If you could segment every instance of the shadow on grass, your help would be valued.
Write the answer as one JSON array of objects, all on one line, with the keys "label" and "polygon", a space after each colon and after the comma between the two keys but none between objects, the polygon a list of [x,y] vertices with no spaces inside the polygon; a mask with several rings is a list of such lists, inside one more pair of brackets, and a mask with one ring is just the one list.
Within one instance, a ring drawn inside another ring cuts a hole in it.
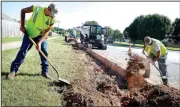
[{"label": "shadow on grass", "polygon": [[[16,76],[34,76],[32,77],[37,76],[42,76],[39,74],[35,74],[23,73],[17,73]],[[2,71],[1,76],[5,76],[7,79],[7,77],[9,73],[10,72],[3,72]]]}]

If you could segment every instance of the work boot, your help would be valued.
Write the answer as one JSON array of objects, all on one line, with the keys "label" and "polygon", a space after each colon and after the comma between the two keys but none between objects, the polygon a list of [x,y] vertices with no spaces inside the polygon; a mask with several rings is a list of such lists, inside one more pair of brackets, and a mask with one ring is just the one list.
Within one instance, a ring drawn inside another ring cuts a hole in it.
[{"label": "work boot", "polygon": [[41,75],[47,79],[52,79],[52,77],[47,73],[43,73],[45,72],[41,73]]},{"label": "work boot", "polygon": [[162,78],[163,84],[167,86],[170,85],[168,83],[168,79],[166,78]]},{"label": "work boot", "polygon": [[8,79],[12,79],[11,80],[15,78],[16,73],[13,71],[12,73],[11,71],[8,75]]}]

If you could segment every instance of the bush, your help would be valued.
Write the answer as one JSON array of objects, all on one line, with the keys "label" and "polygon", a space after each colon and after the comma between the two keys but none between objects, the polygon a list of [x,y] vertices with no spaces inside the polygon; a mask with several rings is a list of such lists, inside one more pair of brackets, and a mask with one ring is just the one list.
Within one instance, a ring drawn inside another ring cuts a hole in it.
[{"label": "bush", "polygon": [[136,44],[144,44],[143,40],[137,40],[133,42]]}]

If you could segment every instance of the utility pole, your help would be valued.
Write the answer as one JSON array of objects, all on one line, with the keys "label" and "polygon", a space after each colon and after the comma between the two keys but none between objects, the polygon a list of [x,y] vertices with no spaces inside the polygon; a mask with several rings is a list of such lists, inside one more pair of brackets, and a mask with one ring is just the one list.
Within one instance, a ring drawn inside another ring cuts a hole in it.
[{"label": "utility pole", "polygon": [[58,31],[56,32],[60,33],[58,32],[59,30],[59,25],[60,21],[56,21],[58,22]]}]

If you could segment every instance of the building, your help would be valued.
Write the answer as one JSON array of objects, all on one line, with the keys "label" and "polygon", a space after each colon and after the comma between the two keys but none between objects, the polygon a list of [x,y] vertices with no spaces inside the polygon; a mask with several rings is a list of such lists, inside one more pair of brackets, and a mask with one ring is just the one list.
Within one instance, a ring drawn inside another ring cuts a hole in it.
[{"label": "building", "polygon": [[3,13],[2,14],[1,18],[2,20],[2,37],[11,37],[18,36],[22,36],[23,34],[20,30],[20,23],[14,19],[10,17]]}]

